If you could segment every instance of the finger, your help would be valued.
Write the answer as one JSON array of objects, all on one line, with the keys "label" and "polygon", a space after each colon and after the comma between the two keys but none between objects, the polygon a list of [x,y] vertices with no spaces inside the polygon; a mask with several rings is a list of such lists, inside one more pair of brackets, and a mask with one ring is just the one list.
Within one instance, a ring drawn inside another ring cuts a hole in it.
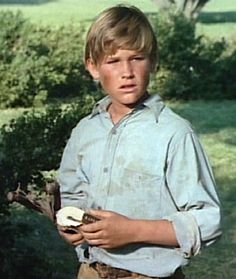
[{"label": "finger", "polygon": [[77,227],[69,227],[61,226],[57,224],[57,228],[59,232],[66,233],[74,234],[79,232],[79,228]]},{"label": "finger", "polygon": [[77,246],[85,242],[85,240],[83,236],[82,238],[72,239],[65,239],[67,243],[68,242],[70,245]]},{"label": "finger", "polygon": [[113,248],[113,245],[108,242],[104,241],[105,240],[96,239],[95,240],[87,241],[87,242],[89,245],[99,247],[105,249],[109,249]]},{"label": "finger", "polygon": [[94,246],[100,247],[105,245],[104,241],[100,239],[93,239],[91,240],[86,240],[86,241],[89,245]]},{"label": "finger", "polygon": [[102,210],[93,210],[93,209],[89,211],[90,214],[100,219],[108,218],[111,214],[111,213],[110,211]]},{"label": "finger", "polygon": [[89,224],[83,225],[80,227],[80,232],[83,233],[94,233],[100,230],[101,230],[101,226],[100,222],[102,221],[97,221],[97,222]]},{"label": "finger", "polygon": [[79,232],[75,233],[75,231],[72,232],[74,233],[69,232],[69,233],[66,231],[59,231],[59,233],[67,242],[72,243],[77,241],[81,241],[79,240],[83,239],[83,235]]},{"label": "finger", "polygon": [[103,234],[99,231],[95,233],[83,233],[83,236],[86,241],[88,241],[98,239],[104,239]]},{"label": "finger", "polygon": [[85,239],[83,238],[80,240],[79,240],[71,242],[71,245],[76,246],[83,244],[85,241]]}]

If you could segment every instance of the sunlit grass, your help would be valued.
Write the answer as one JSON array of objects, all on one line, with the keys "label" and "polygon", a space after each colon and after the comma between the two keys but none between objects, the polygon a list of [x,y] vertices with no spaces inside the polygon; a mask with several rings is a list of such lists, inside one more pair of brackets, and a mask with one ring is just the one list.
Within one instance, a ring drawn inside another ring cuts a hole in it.
[{"label": "sunlit grass", "polygon": [[[26,17],[30,19],[33,22],[38,24],[59,26],[63,24],[67,24],[71,22],[78,23],[82,21],[92,20],[96,17],[98,13],[107,8],[114,5],[120,4],[123,1],[115,0],[106,0],[102,1],[92,0],[59,0],[55,1],[49,1],[45,3],[38,5],[26,5],[28,4],[21,5],[17,4],[13,5],[8,4],[4,5],[0,5],[0,9],[5,10],[7,9],[15,12],[20,9]],[[154,12],[158,10],[158,7],[150,0],[146,0],[142,1],[138,0],[128,0],[123,2],[131,5],[135,5],[141,9],[145,12]]]}]

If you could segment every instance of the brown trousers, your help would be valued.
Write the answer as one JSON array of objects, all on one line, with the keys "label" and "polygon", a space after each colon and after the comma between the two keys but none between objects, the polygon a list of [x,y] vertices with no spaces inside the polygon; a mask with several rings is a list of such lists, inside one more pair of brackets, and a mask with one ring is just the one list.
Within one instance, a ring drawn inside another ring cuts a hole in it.
[{"label": "brown trousers", "polygon": [[[103,278],[110,279],[117,279],[120,278],[115,276],[113,277],[112,275],[108,277],[100,277],[97,271],[92,267],[87,264],[81,264],[77,279],[99,279]],[[161,279],[158,277],[150,277],[141,275],[134,273],[131,274],[131,275],[124,277],[121,278],[126,279]],[[184,279],[185,277],[182,273],[182,272],[167,278],[174,279]]]}]

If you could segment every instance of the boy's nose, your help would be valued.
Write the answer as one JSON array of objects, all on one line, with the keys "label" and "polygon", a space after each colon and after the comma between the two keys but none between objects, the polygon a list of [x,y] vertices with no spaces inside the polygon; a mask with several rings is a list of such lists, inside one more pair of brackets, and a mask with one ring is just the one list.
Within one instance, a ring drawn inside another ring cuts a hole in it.
[{"label": "boy's nose", "polygon": [[129,78],[134,76],[133,72],[133,68],[131,62],[124,62],[122,65],[122,70],[121,68],[122,74],[122,78]]}]

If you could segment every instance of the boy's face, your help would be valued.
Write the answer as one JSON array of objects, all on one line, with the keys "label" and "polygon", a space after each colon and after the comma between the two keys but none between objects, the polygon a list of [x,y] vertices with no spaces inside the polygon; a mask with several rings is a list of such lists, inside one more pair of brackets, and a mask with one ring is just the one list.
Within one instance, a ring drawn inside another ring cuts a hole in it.
[{"label": "boy's face", "polygon": [[90,73],[95,80],[98,80],[105,91],[111,98],[112,104],[120,108],[125,107],[132,109],[143,97],[146,93],[147,88],[149,81],[149,77],[152,69],[152,65],[150,59],[147,55],[138,53],[137,51],[124,49],[118,49],[115,54],[111,55],[105,56],[100,63],[96,66],[90,59],[87,63],[87,67]]}]

